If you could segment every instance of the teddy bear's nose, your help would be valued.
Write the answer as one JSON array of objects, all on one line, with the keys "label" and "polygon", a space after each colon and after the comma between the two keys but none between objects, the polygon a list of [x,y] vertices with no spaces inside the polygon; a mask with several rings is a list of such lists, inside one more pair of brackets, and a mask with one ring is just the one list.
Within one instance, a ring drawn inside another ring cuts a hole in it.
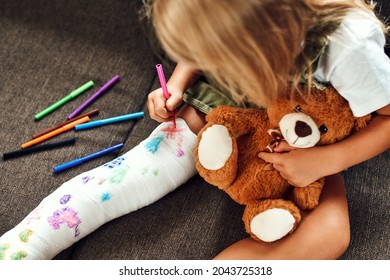
[{"label": "teddy bear's nose", "polygon": [[295,125],[295,132],[298,137],[304,137],[308,136],[312,134],[312,130],[309,125],[305,122],[301,121],[297,121]]}]

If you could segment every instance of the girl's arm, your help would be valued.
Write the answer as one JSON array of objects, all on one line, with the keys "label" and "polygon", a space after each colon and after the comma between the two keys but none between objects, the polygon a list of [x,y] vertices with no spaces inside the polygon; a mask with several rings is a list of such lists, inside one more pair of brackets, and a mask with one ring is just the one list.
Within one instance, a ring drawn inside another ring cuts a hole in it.
[{"label": "girl's arm", "polygon": [[188,64],[184,62],[178,62],[170,78],[167,83],[167,86],[172,86],[178,89],[182,92],[183,92],[190,86],[199,78],[199,74],[197,72],[195,68],[193,68]]},{"label": "girl's arm", "polygon": [[390,148],[390,104],[375,112],[373,119],[368,126],[360,130],[349,138],[334,144],[326,146],[319,146],[307,149],[299,149],[293,148],[284,143],[278,147],[277,153],[260,153],[259,157],[268,162],[273,163],[275,169],[277,169],[284,178],[288,180],[290,184],[299,187],[304,187],[322,177],[337,173],[376,156]]}]

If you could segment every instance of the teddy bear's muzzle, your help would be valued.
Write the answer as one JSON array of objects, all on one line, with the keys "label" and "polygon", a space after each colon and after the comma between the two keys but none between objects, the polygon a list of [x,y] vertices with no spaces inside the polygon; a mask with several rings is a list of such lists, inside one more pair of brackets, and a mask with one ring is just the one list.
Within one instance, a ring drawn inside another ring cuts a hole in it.
[{"label": "teddy bear's muzzle", "polygon": [[279,123],[280,130],[284,138],[290,146],[301,148],[306,148],[315,146],[319,142],[320,138],[320,132],[316,124],[313,119],[309,116],[303,113],[291,113],[284,116]]}]

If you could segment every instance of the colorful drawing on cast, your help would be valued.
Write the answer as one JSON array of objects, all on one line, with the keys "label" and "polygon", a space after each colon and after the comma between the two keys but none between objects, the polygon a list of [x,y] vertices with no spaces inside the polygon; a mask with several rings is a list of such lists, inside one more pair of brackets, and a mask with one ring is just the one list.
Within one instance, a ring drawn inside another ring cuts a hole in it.
[{"label": "colorful drawing on cast", "polygon": [[5,252],[9,249],[9,245],[7,244],[1,244],[0,247],[0,260],[5,260]]},{"label": "colorful drawing on cast", "polygon": [[29,237],[31,236],[33,232],[31,230],[27,229],[25,229],[25,230],[19,233],[20,240],[23,242],[28,242]]},{"label": "colorful drawing on cast", "polygon": [[[186,130],[184,128],[180,128],[176,127],[176,128],[172,126],[168,126],[163,128],[162,128],[161,132],[162,131],[167,133],[166,138],[169,139],[176,139],[176,136],[178,136],[182,138],[182,132]],[[181,140],[182,142],[182,139]]]},{"label": "colorful drawing on cast", "polygon": [[93,179],[94,179],[94,176],[92,176],[86,175],[88,176],[84,176],[80,179],[82,179],[82,184],[86,185],[84,184],[86,184]]},{"label": "colorful drawing on cast", "polygon": [[185,154],[182,148],[183,146],[184,139],[183,134],[184,128],[175,127],[171,126],[168,126],[161,129],[162,135],[153,138],[148,142],[145,145],[146,150],[154,154],[159,150],[160,146],[164,139],[176,141],[177,148],[176,152],[176,156],[181,157],[185,155]]},{"label": "colorful drawing on cast", "polygon": [[178,149],[177,154],[178,157],[181,157],[185,155],[184,151],[182,149]]},{"label": "colorful drawing on cast", "polygon": [[145,175],[148,171],[148,167],[143,167],[141,170],[141,175]]},{"label": "colorful drawing on cast", "polygon": [[112,174],[108,179],[111,184],[118,184],[122,182],[126,175],[128,171],[129,167],[128,165],[124,165],[124,166],[112,172]]},{"label": "colorful drawing on cast", "polygon": [[103,165],[103,166],[108,168],[110,169],[120,166],[125,159],[124,157],[119,157],[115,159]]},{"label": "colorful drawing on cast", "polygon": [[66,224],[68,228],[76,230],[75,231],[75,238],[79,236],[79,231],[78,227],[81,222],[80,218],[77,216],[77,212],[72,209],[72,208],[68,207],[64,207],[64,208],[54,211],[53,215],[48,217],[48,221],[50,226],[55,229],[59,229],[62,224]]},{"label": "colorful drawing on cast", "polygon": [[[141,168],[141,175],[146,175],[149,171],[150,168],[148,166],[144,166],[146,167]],[[153,168],[151,171],[152,175],[154,176],[158,176],[159,172],[159,169],[157,168]]]},{"label": "colorful drawing on cast", "polygon": [[18,251],[20,252],[13,253],[11,256],[11,260],[22,260],[27,257],[28,253],[27,255],[27,252],[23,251]]},{"label": "colorful drawing on cast", "polygon": [[101,178],[99,181],[98,185],[102,185],[106,180],[106,178]]},{"label": "colorful drawing on cast", "polygon": [[101,201],[104,202],[109,201],[111,199],[112,195],[111,193],[105,192],[107,193],[103,193],[101,196]]},{"label": "colorful drawing on cast", "polygon": [[27,222],[27,225],[29,225],[31,221],[35,220],[39,220],[41,217],[39,211],[40,213],[40,211],[43,207],[44,206],[40,206],[36,207],[26,218]]},{"label": "colorful drawing on cast", "polygon": [[152,153],[153,154],[155,154],[158,150],[161,143],[164,139],[164,136],[158,136],[160,137],[153,138],[148,142],[145,145],[146,150]]},{"label": "colorful drawing on cast", "polygon": [[70,201],[70,200],[72,196],[68,194],[69,195],[64,195],[60,200],[60,204],[65,204]]}]

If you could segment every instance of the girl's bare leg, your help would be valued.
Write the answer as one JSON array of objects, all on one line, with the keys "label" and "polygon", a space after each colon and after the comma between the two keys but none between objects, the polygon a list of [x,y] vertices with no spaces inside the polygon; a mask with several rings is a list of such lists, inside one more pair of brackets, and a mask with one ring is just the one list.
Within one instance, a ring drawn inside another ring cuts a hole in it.
[{"label": "girl's bare leg", "polygon": [[192,107],[188,105],[184,105],[177,113],[176,115],[179,117],[184,119],[188,126],[194,134],[197,134],[206,123],[205,118],[205,114]]},{"label": "girl's bare leg", "polygon": [[290,235],[282,239],[272,243],[259,242],[249,238],[240,241],[227,248],[214,258],[217,259],[318,259],[337,259],[343,254],[349,245],[350,237],[350,229],[347,202],[344,183],[341,175],[337,174],[326,178],[325,186],[321,197],[319,206],[310,212],[304,214],[301,222],[296,231]]}]

